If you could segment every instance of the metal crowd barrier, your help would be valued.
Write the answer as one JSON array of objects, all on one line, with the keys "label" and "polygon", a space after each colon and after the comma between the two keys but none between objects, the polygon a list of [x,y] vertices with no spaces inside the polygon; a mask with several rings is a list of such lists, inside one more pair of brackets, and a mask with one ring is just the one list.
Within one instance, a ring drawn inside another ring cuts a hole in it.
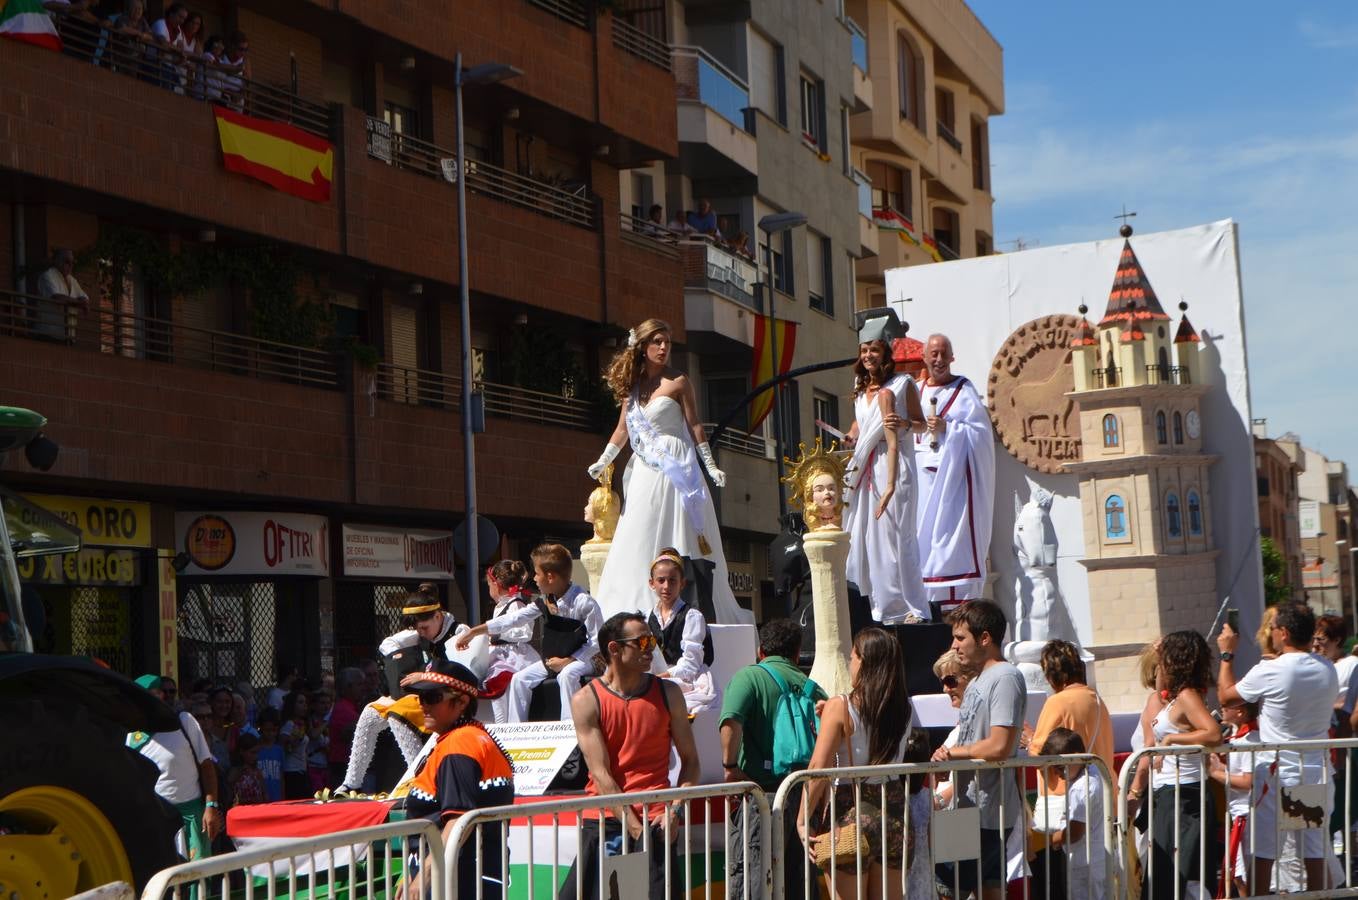
[{"label": "metal crowd barrier", "polygon": [[[1139,872],[1150,897],[1182,898],[1193,896],[1194,886],[1217,882],[1216,896],[1261,896],[1284,892],[1294,898],[1358,896],[1358,887],[1351,886],[1354,857],[1353,750],[1358,749],[1358,738],[1272,743],[1235,744],[1212,748],[1190,745],[1148,747],[1134,753],[1123,766],[1119,780],[1117,821],[1125,836],[1132,836],[1134,829],[1144,834],[1145,853],[1138,853],[1127,838],[1118,843],[1119,868],[1130,875]],[[1253,780],[1248,790],[1249,814],[1235,834],[1228,801],[1247,789],[1220,786],[1211,773],[1214,756],[1230,776],[1230,762],[1244,760]],[[1320,885],[1309,884],[1302,860],[1307,835],[1321,844]],[[1269,884],[1258,884],[1253,849],[1270,836],[1273,861]],[[1141,765],[1149,766],[1142,810],[1131,810],[1129,789]],[[1154,846],[1155,822],[1160,816],[1172,816],[1173,846]],[[1192,813],[1197,812],[1199,848],[1196,859],[1185,859],[1181,838],[1192,837]],[[1280,753],[1284,763],[1296,762],[1301,775],[1296,784],[1284,783],[1273,760]],[[1232,884],[1227,894],[1222,879],[1234,881],[1243,871],[1244,895]],[[1333,751],[1342,751],[1342,780],[1333,767]],[[1272,819],[1271,835],[1258,832],[1258,819]],[[1157,791],[1149,788],[1155,771],[1166,781]],[[1342,854],[1337,854],[1332,833],[1342,832]],[[1343,814],[1332,829],[1334,804],[1340,804]],[[1219,854],[1215,846],[1218,824],[1222,838]],[[1343,797],[1333,796],[1337,787],[1343,787]]]},{"label": "metal crowd barrier", "polygon": [[445,900],[445,892],[443,840],[437,826],[423,819],[394,822],[314,837],[282,840],[266,846],[183,863],[155,874],[141,893],[142,900],[189,900],[214,897],[265,898],[312,896],[344,896],[350,900],[379,897],[394,898],[401,889],[409,900]]},{"label": "metal crowd barrier", "polygon": [[[844,897],[840,881],[853,878],[853,895],[863,900],[874,886],[866,872],[876,860],[866,856],[861,839],[855,845],[852,865],[835,866],[824,872],[812,863],[809,851],[787,845],[787,816],[811,823],[814,814],[807,807],[806,790],[813,781],[830,780],[827,824],[841,822],[842,804],[837,801],[835,786],[852,789],[853,821],[859,821],[864,800],[882,811],[880,845],[882,856],[890,855],[888,822],[897,818],[903,825],[901,855],[904,863],[897,872],[881,866],[881,892],[872,891],[874,897],[893,896],[888,879],[900,878],[900,897],[914,899],[908,885],[911,866],[924,851],[929,897],[933,897],[939,863],[951,863],[953,897],[968,896],[961,888],[962,868],[975,859],[977,886],[983,882],[980,853],[981,829],[998,830],[1007,875],[1011,867],[1009,837],[1021,828],[1025,871],[1030,844],[1026,778],[1030,773],[1043,782],[1050,768],[1076,765],[1097,773],[1102,814],[1097,822],[1087,822],[1083,845],[1084,860],[1072,859],[1065,852],[1055,865],[1086,866],[1091,882],[1103,881],[1103,891],[1082,896],[1121,897],[1122,877],[1113,848],[1115,833],[1109,813],[1114,807],[1113,781],[1105,763],[1095,755],[1080,755],[1017,758],[1000,762],[952,761],[807,770],[791,774],[778,789],[772,809],[773,835],[772,897],[788,897],[786,859],[801,858],[801,897],[814,898],[813,885],[822,878],[832,897]],[[959,805],[956,790],[947,806],[936,810],[934,800],[938,777],[946,774],[954,787],[960,784],[959,774],[997,772],[1016,779],[1020,806],[1016,827],[1005,828],[1010,812],[1001,799],[997,822],[984,822],[976,808]],[[915,846],[913,855],[905,852],[919,813],[911,812],[910,776],[924,779],[930,825],[925,847]],[[1049,900],[1067,895],[1052,892],[1054,851],[1045,854],[1043,896]],[[889,781],[902,778],[907,784],[899,806],[889,804]],[[1103,859],[1095,859],[1091,836],[1097,827],[1102,837]],[[1023,877],[1022,897],[1030,898],[1030,879]],[[1068,792],[1063,802],[1066,823],[1070,813]]]},{"label": "metal crowd barrier", "polygon": [[[747,877],[739,894],[727,891],[727,865],[714,852],[720,848],[728,859],[736,836],[728,835],[727,818],[731,801],[741,805],[741,850],[748,859],[752,809],[764,836],[770,832],[770,811],[766,795],[752,781],[611,795],[576,797],[475,810],[458,817],[445,845],[446,896],[464,900],[483,900],[487,883],[506,886],[500,896],[507,896],[511,869],[524,872],[526,897],[553,896],[573,877],[576,900],[593,900],[596,894],[586,892],[587,867],[601,900],[616,896],[642,900],[654,867],[663,870],[665,897],[673,897],[681,879],[685,896],[695,897],[699,887],[705,900],[770,900],[768,879],[754,883]],[[666,813],[656,834],[644,828],[638,842],[625,827],[612,840],[599,839],[596,859],[582,862],[578,852],[586,840],[586,823],[626,806],[650,811],[658,804],[683,810],[676,820]],[[499,871],[487,871],[482,861],[489,842],[498,842],[504,850]],[[474,865],[476,893],[464,897],[458,886],[464,865]],[[656,858],[653,852],[656,839],[675,849]],[[546,890],[538,883],[543,876],[553,880]],[[573,867],[562,882],[562,866]],[[642,893],[628,891],[639,883]]]}]

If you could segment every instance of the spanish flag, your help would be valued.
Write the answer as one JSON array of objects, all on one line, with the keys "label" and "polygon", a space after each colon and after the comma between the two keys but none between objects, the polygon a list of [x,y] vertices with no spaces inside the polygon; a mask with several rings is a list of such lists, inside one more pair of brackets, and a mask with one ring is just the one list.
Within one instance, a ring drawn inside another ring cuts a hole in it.
[{"label": "spanish flag", "polygon": [[[778,361],[776,374],[784,374],[790,369],[794,354],[797,329],[796,323],[764,316],[756,316],[754,324],[754,343],[752,377],[754,387],[776,376],[773,355],[773,338],[776,334]],[[770,388],[757,396],[751,404],[749,432],[755,431],[772,409],[774,390]]]},{"label": "spanish flag", "polygon": [[214,107],[225,169],[258,179],[283,192],[316,202],[326,202],[330,199],[334,157],[334,148],[330,142],[290,125],[251,117],[219,106]]}]

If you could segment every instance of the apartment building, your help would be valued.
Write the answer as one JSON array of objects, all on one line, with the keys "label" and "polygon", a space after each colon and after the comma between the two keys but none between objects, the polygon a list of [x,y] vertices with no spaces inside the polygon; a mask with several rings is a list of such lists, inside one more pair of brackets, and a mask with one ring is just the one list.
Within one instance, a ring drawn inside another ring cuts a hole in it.
[{"label": "apartment building", "polygon": [[844,0],[846,12],[856,26],[854,42],[855,80],[861,99],[850,117],[854,174],[858,187],[862,255],[856,266],[856,301],[859,309],[885,305],[884,273],[887,269],[994,253],[993,199],[990,174],[989,120],[1004,112],[1003,49],[963,0]]},{"label": "apartment building", "polygon": [[[462,487],[456,177],[466,178],[474,378],[486,415],[476,446],[480,510],[499,530],[498,552],[519,557],[543,538],[576,543],[589,535],[580,510],[591,486],[584,473],[612,419],[596,373],[627,327],[647,315],[667,317],[686,341],[682,260],[675,251],[624,238],[619,173],[680,155],[675,80],[659,23],[573,0],[465,0],[418,4],[200,0],[205,34],[245,34],[251,67],[222,100],[265,128],[302,134],[327,157],[328,198],[302,198],[225,169],[213,105],[200,98],[221,88],[190,65],[177,72],[92,20],[60,18],[63,53],[7,42],[0,59],[6,151],[0,173],[0,401],[44,412],[62,454],[48,473],[8,461],[4,485],[85,531],[83,552],[23,566],[43,651],[97,655],[128,675],[160,667],[181,677],[271,683],[280,668],[315,674],[365,657],[395,621],[398,599],[419,581],[436,581],[461,616],[466,606],[455,586]],[[39,329],[38,280],[55,248],[72,248],[89,305]],[[454,67],[457,53],[469,67],[503,63],[499,81],[465,86],[467,168],[456,171]]]},{"label": "apartment building", "polygon": [[1252,423],[1261,537],[1271,540],[1286,562],[1286,579],[1293,591],[1293,599],[1302,600],[1302,550],[1298,519],[1299,495],[1298,478],[1306,463],[1306,457],[1294,435],[1285,435],[1276,439],[1267,437],[1267,420],[1255,419]]},{"label": "apartment building", "polygon": [[1302,580],[1306,601],[1319,613],[1337,613],[1348,618],[1352,627],[1355,615],[1354,572],[1351,496],[1347,466],[1343,461],[1330,459],[1314,448],[1302,447],[1306,465],[1298,476],[1299,524],[1302,558]]}]

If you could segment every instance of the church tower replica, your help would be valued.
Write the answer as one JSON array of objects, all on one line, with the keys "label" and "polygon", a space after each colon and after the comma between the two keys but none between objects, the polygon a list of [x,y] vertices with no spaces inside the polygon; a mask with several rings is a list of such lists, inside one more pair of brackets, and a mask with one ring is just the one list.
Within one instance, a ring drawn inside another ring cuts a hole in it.
[{"label": "church tower replica", "polygon": [[1080,408],[1081,460],[1064,466],[1079,478],[1083,521],[1093,638],[1099,688],[1113,711],[1135,711],[1142,707],[1145,692],[1138,675],[1138,656],[1146,644],[1167,633],[1182,629],[1201,629],[1214,618],[1218,603],[1208,472],[1218,457],[1203,452],[1200,402],[1207,389],[1201,379],[1200,339],[1187,318],[1187,303],[1179,303],[1183,316],[1171,339],[1171,318],[1165,313],[1130,244],[1131,227],[1123,225],[1124,245],[1105,313],[1095,328],[1086,318],[1071,345],[1075,400]]}]

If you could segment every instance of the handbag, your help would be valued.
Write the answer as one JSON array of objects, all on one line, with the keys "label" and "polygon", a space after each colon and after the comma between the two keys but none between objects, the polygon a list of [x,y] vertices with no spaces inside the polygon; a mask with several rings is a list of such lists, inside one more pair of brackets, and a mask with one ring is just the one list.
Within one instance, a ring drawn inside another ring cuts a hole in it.
[{"label": "handbag", "polygon": [[559,657],[570,657],[588,642],[588,633],[584,622],[551,612],[542,598],[538,597],[533,600],[541,612],[542,632],[542,647],[541,654],[544,659]]},{"label": "handbag", "polygon": [[[815,845],[814,862],[823,869],[837,868],[855,865],[858,859],[871,860],[872,854],[866,836],[861,834],[856,815],[853,820],[845,823],[828,822],[829,830],[817,838]],[[840,809],[854,810],[854,789],[852,785],[832,787],[837,795],[835,806]],[[845,739],[849,767],[854,766],[851,740]],[[828,815],[829,800],[827,796],[825,807],[821,811],[821,815]]]}]

